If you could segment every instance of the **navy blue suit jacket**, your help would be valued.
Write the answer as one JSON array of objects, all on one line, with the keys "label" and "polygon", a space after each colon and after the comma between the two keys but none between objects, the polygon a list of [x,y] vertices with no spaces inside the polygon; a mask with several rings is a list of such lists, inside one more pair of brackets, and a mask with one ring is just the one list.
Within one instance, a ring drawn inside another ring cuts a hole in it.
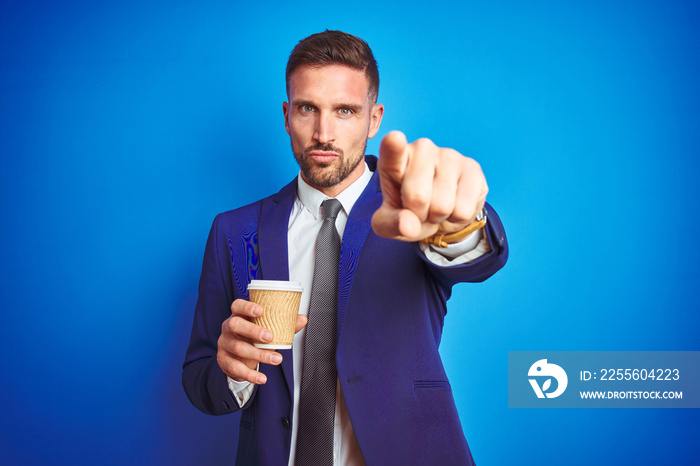
[{"label": "navy blue suit jacket", "polygon": [[[439,267],[428,261],[415,244],[381,238],[371,230],[371,215],[383,203],[379,178],[376,173],[352,209],[343,236],[339,272],[337,369],[348,411],[363,457],[368,465],[459,465],[474,464],[459,420],[451,389],[438,352],[446,309],[452,286],[459,282],[479,282],[489,277],[506,263],[508,252],[504,229],[494,210],[489,205],[486,232],[493,250],[468,264],[450,267]],[[296,179],[274,195],[256,203],[216,216],[207,242],[192,333],[183,368],[183,385],[190,400],[200,411],[215,415],[230,413],[240,409],[228,388],[227,379],[216,362],[217,344],[222,322],[230,316],[230,304],[237,298],[248,298],[246,288],[250,279],[288,280],[287,227],[296,192]],[[268,381],[257,389],[243,410],[240,427],[237,464],[252,465],[286,465],[290,451],[293,379],[291,350],[281,350],[284,360],[280,366],[260,365]],[[367,155],[366,160],[371,170],[375,171],[377,159]]]}]

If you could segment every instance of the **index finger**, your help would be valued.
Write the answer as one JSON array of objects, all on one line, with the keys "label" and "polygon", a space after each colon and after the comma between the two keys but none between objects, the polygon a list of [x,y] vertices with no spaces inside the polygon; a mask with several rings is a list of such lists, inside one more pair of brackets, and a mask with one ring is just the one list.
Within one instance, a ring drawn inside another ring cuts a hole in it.
[{"label": "index finger", "polygon": [[232,302],[231,309],[233,315],[249,317],[259,317],[263,312],[263,308],[258,304],[242,299],[237,299]]},{"label": "index finger", "polygon": [[378,163],[378,169],[382,172],[387,174],[396,181],[400,181],[403,177],[404,172],[407,164],[408,156],[408,143],[405,135],[399,131],[391,131],[382,140],[379,151],[380,155]]}]

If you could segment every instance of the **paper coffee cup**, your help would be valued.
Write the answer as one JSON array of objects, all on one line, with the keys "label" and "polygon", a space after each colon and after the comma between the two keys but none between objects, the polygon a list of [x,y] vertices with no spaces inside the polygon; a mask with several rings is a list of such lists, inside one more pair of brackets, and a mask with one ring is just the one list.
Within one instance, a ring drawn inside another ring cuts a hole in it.
[{"label": "paper coffee cup", "polygon": [[273,340],[268,343],[254,343],[257,348],[284,349],[291,349],[294,338],[295,329],[303,288],[300,282],[265,280],[252,280],[248,286],[249,300],[260,305],[263,309],[263,315],[253,319],[253,323],[268,329],[273,333]]}]

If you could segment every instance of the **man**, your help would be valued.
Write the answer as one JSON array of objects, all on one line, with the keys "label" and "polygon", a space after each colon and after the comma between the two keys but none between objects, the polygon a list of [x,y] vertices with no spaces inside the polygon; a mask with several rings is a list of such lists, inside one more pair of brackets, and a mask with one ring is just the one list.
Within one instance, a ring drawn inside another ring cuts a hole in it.
[{"label": "man", "polygon": [[[487,184],[479,164],[453,150],[438,147],[426,138],[409,144],[401,132],[390,132],[382,141],[379,160],[364,154],[367,139],[377,135],[385,108],[377,102],[379,80],[376,63],[365,41],[340,31],[325,31],[300,41],[290,55],[286,72],[288,101],[283,103],[284,121],[301,174],[274,196],[216,217],[207,242],[192,334],[183,369],[183,386],[192,403],[204,413],[219,415],[242,409],[237,465],[332,464],[422,465],[473,464],[438,351],[447,301],[454,283],[483,281],[503,266],[508,254],[504,230],[494,210],[485,203]],[[335,226],[342,240],[337,277],[337,297],[333,295],[333,349],[332,398],[334,404],[328,441],[319,441],[328,429],[302,419],[323,395],[320,387],[309,386],[306,369],[317,363],[303,354],[321,339],[313,326],[317,313],[314,307],[314,250],[331,198],[340,201]],[[261,307],[248,301],[247,286],[250,279],[300,281],[305,286],[293,349],[276,351],[254,347],[271,339],[271,331],[254,325],[250,319],[262,313]],[[326,459],[308,459],[308,441],[315,442],[310,454],[322,449]]]}]

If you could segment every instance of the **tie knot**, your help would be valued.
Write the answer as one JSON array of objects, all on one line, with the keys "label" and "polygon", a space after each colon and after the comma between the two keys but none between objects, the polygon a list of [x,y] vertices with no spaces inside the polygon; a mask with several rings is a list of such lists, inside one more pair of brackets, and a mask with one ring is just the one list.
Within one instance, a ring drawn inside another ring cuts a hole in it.
[{"label": "tie knot", "polygon": [[324,214],[324,218],[336,218],[338,214],[342,208],[342,204],[336,199],[327,199],[321,203]]}]

